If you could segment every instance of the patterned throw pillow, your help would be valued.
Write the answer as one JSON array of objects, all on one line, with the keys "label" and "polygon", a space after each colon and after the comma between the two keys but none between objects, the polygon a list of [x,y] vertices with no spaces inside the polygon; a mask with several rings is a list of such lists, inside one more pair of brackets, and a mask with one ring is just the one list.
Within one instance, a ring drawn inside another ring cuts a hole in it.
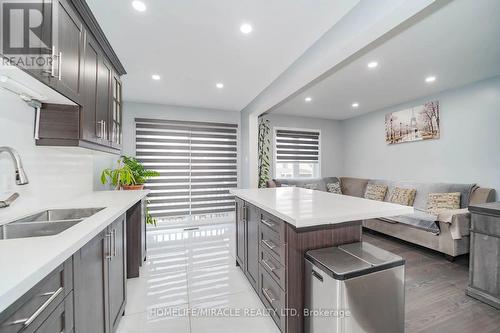
[{"label": "patterned throw pillow", "polygon": [[416,193],[416,189],[406,188],[395,187],[390,196],[389,202],[409,206],[413,206],[413,205],[415,198]]},{"label": "patterned throw pillow", "polygon": [[430,193],[428,196],[427,209],[429,213],[437,214],[443,210],[450,209],[460,209],[461,193],[457,192],[452,193]]},{"label": "patterned throw pillow", "polygon": [[375,184],[368,184],[365,191],[364,198],[372,200],[383,201],[385,197],[388,187],[387,185]]},{"label": "patterned throw pillow", "polygon": [[341,187],[339,182],[334,182],[336,183],[328,183],[326,184],[328,192],[338,194],[342,194],[342,192]]},{"label": "patterned throw pillow", "polygon": [[310,184],[305,184],[304,183],[303,188],[313,190],[317,190],[318,188],[318,184],[312,183]]}]

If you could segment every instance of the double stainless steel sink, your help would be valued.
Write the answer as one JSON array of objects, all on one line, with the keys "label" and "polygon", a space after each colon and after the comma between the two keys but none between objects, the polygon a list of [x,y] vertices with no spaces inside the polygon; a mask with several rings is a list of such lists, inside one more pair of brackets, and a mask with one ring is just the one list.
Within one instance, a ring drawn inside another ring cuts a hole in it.
[{"label": "double stainless steel sink", "polygon": [[85,219],[95,214],[104,209],[105,208],[83,208],[81,209],[58,209],[46,210],[14,221],[4,225],[0,226],[0,239],[9,239],[33,237],[49,236],[58,234],[67,229],[81,222]]}]

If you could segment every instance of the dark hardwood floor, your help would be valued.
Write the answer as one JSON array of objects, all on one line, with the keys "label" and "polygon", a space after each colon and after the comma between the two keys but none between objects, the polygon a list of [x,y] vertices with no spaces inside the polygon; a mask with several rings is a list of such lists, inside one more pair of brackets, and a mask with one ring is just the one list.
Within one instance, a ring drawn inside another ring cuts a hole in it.
[{"label": "dark hardwood floor", "polygon": [[465,295],[465,288],[468,283],[468,256],[460,256],[452,263],[447,261],[442,254],[387,236],[363,230],[363,240],[406,258],[406,316],[405,333],[427,332],[446,333],[500,333],[500,311]]}]

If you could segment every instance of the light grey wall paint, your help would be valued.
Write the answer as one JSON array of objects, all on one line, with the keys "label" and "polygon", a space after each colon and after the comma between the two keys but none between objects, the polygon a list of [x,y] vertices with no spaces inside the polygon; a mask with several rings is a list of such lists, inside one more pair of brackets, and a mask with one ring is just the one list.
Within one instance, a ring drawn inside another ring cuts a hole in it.
[{"label": "light grey wall paint", "polygon": [[[341,122],[344,140],[344,175],[368,178],[378,178],[398,180],[411,180],[427,182],[444,182],[477,183],[481,186],[495,188],[500,193],[500,76],[443,93]],[[431,100],[440,100],[441,139],[390,145],[385,144],[384,117],[386,113],[421,104]]]},{"label": "light grey wall paint", "polygon": [[303,89],[308,89],[304,85],[315,81],[322,75],[341,67],[342,62],[357,53],[365,47],[413,16],[429,7],[429,12],[434,10],[432,5],[436,0],[413,1],[407,0],[381,0],[377,1],[363,0],[318,40],[285,71],[267,87],[250,103],[242,111],[242,136],[244,140],[241,151],[243,188],[256,187],[257,181],[257,135],[255,131],[257,117],[293,94],[298,93]]},{"label": "light grey wall paint", "polygon": [[[178,106],[173,106],[143,103],[125,102],[123,108],[123,154],[135,156],[135,118],[147,118],[173,120],[188,121],[211,122],[216,122],[238,124],[238,133],[241,138],[240,129],[240,123],[241,117],[239,112],[208,109]],[[241,162],[238,166],[238,175],[241,175]],[[238,139],[238,154],[241,149],[240,147],[241,139]],[[241,183],[241,176],[239,176],[239,180]]]},{"label": "light grey wall paint", "polygon": [[[342,155],[343,151],[342,138],[342,131],[339,121],[333,120],[283,115],[279,114],[274,115],[271,113],[265,116],[270,122],[274,133],[275,127],[282,128],[304,129],[317,130],[321,132],[320,138],[321,152],[321,177],[334,176],[338,176],[342,174],[343,170],[343,162]],[[272,164],[274,170],[274,160]],[[274,142],[271,146],[274,148]],[[274,158],[274,149],[272,155]]]}]

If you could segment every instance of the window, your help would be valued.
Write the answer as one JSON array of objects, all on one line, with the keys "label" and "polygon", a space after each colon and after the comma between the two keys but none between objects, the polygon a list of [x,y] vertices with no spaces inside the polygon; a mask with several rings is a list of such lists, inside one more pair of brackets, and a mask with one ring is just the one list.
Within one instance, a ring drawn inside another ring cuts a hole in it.
[{"label": "window", "polygon": [[148,207],[153,217],[159,218],[192,216],[197,219],[207,215],[219,216],[220,214],[234,211],[234,197],[229,193],[229,189],[237,187],[237,125],[231,124],[191,122],[136,118],[136,156],[147,168],[160,172],[161,176],[153,178],[147,181],[146,188],[151,190]]},{"label": "window", "polygon": [[320,177],[320,131],[315,131],[276,129],[275,136],[275,169],[274,167],[275,178],[315,178]]}]

